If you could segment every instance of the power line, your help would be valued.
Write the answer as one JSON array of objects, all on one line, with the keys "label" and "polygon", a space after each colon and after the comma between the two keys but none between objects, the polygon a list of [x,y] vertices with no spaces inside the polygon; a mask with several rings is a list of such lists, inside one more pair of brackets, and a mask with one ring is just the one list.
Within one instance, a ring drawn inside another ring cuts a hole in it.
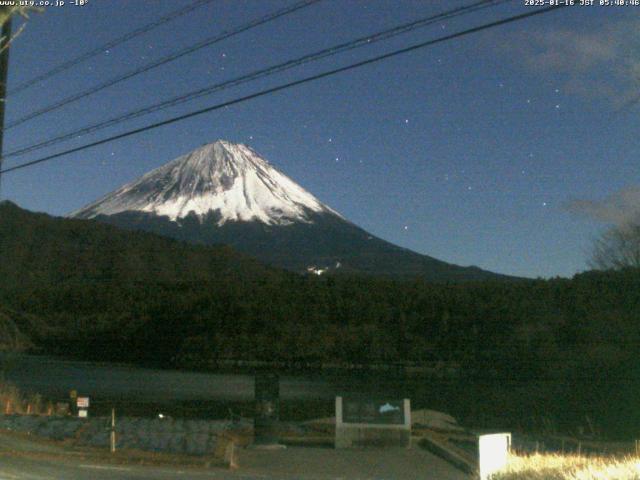
[{"label": "power line", "polygon": [[91,88],[65,98],[64,99],[35,111],[7,124],[4,128],[5,131],[15,127],[42,115],[58,109],[76,101],[89,96],[105,89],[109,87],[166,64],[204,48],[241,33],[322,1],[323,0],[301,0],[294,4],[266,15],[234,29],[230,30],[204,40],[177,52],[150,63]]},{"label": "power line", "polygon": [[107,120],[33,144],[13,150],[4,155],[4,159],[26,154],[83,135],[95,132],[114,125],[205,96],[235,86],[279,73],[301,65],[313,62],[357,48],[365,46],[445,20],[511,1],[513,0],[481,0],[469,5],[444,12],[401,25],[308,54],[289,61],[258,70],[244,75],[163,101],[144,108],[134,110]]},{"label": "power line", "polygon": [[499,26],[507,24],[560,9],[567,5],[562,4],[547,7],[495,21],[455,33],[420,43],[355,63],[274,87],[208,107],[132,130],[90,143],[8,168],[0,171],[0,175],[28,167],[124,138],[194,117],[230,106],[277,92],[293,87],[348,71],[433,45]]},{"label": "power line", "polygon": [[172,12],[148,24],[129,32],[122,36],[112,40],[103,45],[71,59],[54,67],[47,71],[35,77],[20,84],[16,87],[9,91],[8,96],[14,95],[30,87],[71,68],[93,57],[113,48],[174,20],[191,12],[202,6],[211,3],[216,0],[197,0],[181,9]]}]

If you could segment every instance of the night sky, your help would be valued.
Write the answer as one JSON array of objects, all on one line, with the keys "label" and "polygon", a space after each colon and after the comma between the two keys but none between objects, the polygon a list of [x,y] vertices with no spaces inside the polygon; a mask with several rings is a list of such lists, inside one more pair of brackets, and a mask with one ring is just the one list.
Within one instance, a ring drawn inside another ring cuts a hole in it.
[{"label": "night sky", "polygon": [[[640,7],[570,7],[451,41],[211,113],[3,176],[2,196],[28,209],[63,216],[150,170],[205,143],[224,139],[249,145],[292,179],[350,220],[383,239],[448,262],[528,277],[569,276],[586,269],[591,242],[608,224],[623,222],[640,212],[639,107],[636,100],[640,92]],[[326,0],[219,43],[5,132],[5,152],[153,103],[348,40],[471,2],[399,0]],[[219,0],[210,4],[7,99],[7,122],[201,40],[294,2],[277,0]],[[187,1],[90,0],[85,7],[53,7],[33,16],[11,48],[9,89],[61,63],[185,5]],[[162,111],[38,152],[6,160],[5,167],[295,79],[534,8],[516,1],[423,29]]]}]

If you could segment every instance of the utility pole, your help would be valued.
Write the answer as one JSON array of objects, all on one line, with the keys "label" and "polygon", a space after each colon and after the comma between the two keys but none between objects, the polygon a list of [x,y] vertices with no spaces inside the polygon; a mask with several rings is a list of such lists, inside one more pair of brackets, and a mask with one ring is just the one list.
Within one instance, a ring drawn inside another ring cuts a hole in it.
[{"label": "utility pole", "polygon": [[[2,170],[3,160],[3,135],[7,86],[9,55],[12,27],[11,25],[12,7],[3,5],[0,9],[0,18],[5,19],[3,24],[0,37],[0,171]],[[1,197],[2,175],[0,172],[0,199]]]}]

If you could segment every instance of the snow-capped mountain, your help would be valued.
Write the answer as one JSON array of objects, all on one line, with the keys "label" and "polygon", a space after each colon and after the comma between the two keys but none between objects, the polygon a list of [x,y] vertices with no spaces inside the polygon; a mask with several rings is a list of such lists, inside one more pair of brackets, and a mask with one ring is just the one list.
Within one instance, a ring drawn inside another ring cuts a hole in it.
[{"label": "snow-capped mountain", "polygon": [[125,228],[143,230],[198,244],[228,244],[267,263],[299,272],[318,275],[333,272],[378,274],[393,276],[418,276],[432,280],[472,280],[496,278],[501,276],[475,267],[460,267],[391,244],[374,236],[353,224],[276,169],[247,146],[221,140],[205,145],[150,172],[72,214],[76,218],[94,219]]},{"label": "snow-capped mountain", "polygon": [[258,221],[268,225],[287,225],[294,222],[309,222],[308,212],[337,214],[271,165],[247,146],[219,140],[214,143],[205,145],[150,172],[71,215],[82,218],[91,218],[101,215],[112,215],[129,211],[145,212],[167,217],[174,222],[192,213],[201,218],[212,212],[219,212],[217,224],[221,226],[228,221]]}]

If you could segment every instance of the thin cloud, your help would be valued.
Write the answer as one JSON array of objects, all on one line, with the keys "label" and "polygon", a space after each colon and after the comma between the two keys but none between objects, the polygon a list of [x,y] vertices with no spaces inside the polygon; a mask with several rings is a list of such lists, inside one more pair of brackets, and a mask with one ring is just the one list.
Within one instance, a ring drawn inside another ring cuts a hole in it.
[{"label": "thin cloud", "polygon": [[632,186],[623,189],[600,200],[574,200],[567,203],[566,207],[571,212],[587,216],[601,222],[618,226],[624,226],[634,223],[640,222],[640,186]]},{"label": "thin cloud", "polygon": [[514,35],[506,48],[522,66],[532,73],[540,75],[562,75],[564,79],[563,91],[577,95],[608,100],[616,106],[620,107],[637,99],[640,92],[640,19],[626,19],[606,24],[596,29],[570,29],[563,27],[546,27],[542,30],[521,32]]}]

